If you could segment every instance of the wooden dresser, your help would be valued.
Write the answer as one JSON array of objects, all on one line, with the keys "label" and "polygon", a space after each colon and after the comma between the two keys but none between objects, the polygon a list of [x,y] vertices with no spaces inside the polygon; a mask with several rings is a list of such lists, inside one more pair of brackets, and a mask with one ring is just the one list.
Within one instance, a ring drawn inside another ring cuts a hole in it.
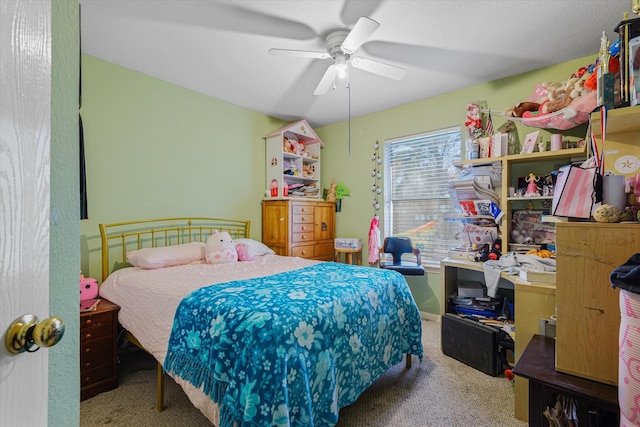
[{"label": "wooden dresser", "polygon": [[331,202],[310,200],[281,199],[283,200],[266,200],[262,202],[262,241],[279,255],[288,256],[295,256],[304,258],[328,261],[334,261],[335,217],[335,203]]},{"label": "wooden dresser", "polygon": [[87,399],[105,391],[118,387],[117,344],[118,312],[121,307],[105,299],[101,299],[96,311],[80,313],[80,367],[81,389],[81,400]]}]

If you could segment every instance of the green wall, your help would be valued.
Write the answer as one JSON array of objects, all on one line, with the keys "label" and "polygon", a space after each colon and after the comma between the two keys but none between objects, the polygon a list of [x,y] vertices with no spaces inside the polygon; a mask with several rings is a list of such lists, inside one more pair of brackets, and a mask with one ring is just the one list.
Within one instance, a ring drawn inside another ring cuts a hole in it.
[{"label": "green wall", "polygon": [[[516,76],[482,84],[461,90],[360,117],[351,119],[351,150],[349,155],[347,143],[348,137],[348,121],[341,122],[315,129],[326,145],[323,152],[322,173],[324,185],[333,177],[336,181],[345,183],[351,191],[351,196],[344,199],[337,221],[337,236],[342,237],[355,237],[363,240],[363,259],[368,259],[367,242],[370,221],[374,213],[372,205],[373,195],[371,188],[373,181],[371,174],[374,165],[371,159],[376,141],[380,142],[380,153],[382,157],[384,140],[455,126],[462,126],[466,117],[466,105],[475,100],[486,100],[490,109],[502,111],[528,98],[537,83],[545,81],[564,81],[580,67],[587,65],[595,60],[596,54]],[[437,269],[420,278],[411,278],[409,284],[421,310],[435,314],[439,313],[440,277]],[[565,133],[584,138],[586,127],[581,126]],[[520,140],[533,129],[518,125]],[[492,118],[496,129],[504,123],[505,119],[494,115]],[[381,231],[383,231],[384,215],[382,207],[378,213],[381,218]],[[548,139],[549,132],[541,130],[542,137]],[[352,88],[352,99],[359,95]]]},{"label": "green wall", "polygon": [[[72,1],[52,1],[52,65],[51,88],[51,128],[50,203],[51,215],[50,226],[49,309],[50,315],[60,317],[65,321],[65,333],[63,339],[54,347],[45,351],[49,351],[48,426],[70,426],[79,424],[80,379],[79,374],[79,294],[78,279],[80,246],[79,231],[79,185],[78,170],[79,166],[78,129],[79,31],[79,4]],[[30,415],[24,414],[27,423]]]},{"label": "green wall", "polygon": [[[90,219],[81,222],[81,267],[86,276],[101,277],[98,223],[142,218],[193,215],[251,219],[252,237],[261,240],[261,202],[265,189],[265,153],[263,136],[284,124],[275,119],[159,80],[83,54],[83,117],[85,136]],[[325,143],[322,155],[322,185],[327,188],[331,178],[346,184],[353,194],[343,200],[342,211],[337,214],[337,236],[361,238],[364,247],[363,259],[367,260],[367,233],[373,213],[371,186],[372,155],[375,142],[448,127],[462,125],[466,116],[466,105],[473,100],[486,100],[492,110],[504,110],[527,98],[537,83],[547,80],[564,80],[576,70],[596,59],[593,55],[509,78],[481,84],[458,91],[360,117],[351,119],[351,153],[347,146],[349,124],[345,121],[315,129]],[[421,311],[439,314],[440,276],[437,268],[420,278],[412,278],[408,281]],[[584,126],[567,133],[584,138]],[[505,120],[494,116],[494,124],[497,129]],[[521,139],[530,131],[519,125]],[[541,134],[547,139],[549,133],[543,130]],[[353,98],[359,95],[352,89]],[[385,220],[381,209],[378,213]]]},{"label": "green wall", "polygon": [[87,178],[89,219],[81,221],[81,269],[86,276],[101,278],[99,223],[151,218],[183,216],[205,216],[251,220],[251,237],[261,241],[261,203],[265,189],[264,135],[282,126],[285,122],[165,82],[87,55],[82,55],[83,104],[81,109],[84,128]]}]

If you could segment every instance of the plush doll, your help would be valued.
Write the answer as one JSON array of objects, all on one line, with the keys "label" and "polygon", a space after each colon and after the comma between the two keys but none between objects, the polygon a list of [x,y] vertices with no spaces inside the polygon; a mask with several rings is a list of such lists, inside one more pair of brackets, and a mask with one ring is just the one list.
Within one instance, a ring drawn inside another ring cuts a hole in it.
[{"label": "plush doll", "polygon": [[287,152],[292,153],[294,149],[294,145],[292,141],[291,141],[286,137],[284,137],[283,142],[283,151]]},{"label": "plush doll", "polygon": [[252,261],[255,259],[255,255],[253,255],[251,250],[249,246],[245,243],[237,243],[235,247],[238,255],[238,260],[241,261]]},{"label": "plush doll", "polygon": [[294,141],[293,146],[293,152],[297,155],[302,156],[304,151],[305,151],[305,146],[303,142],[299,141]]},{"label": "plush doll", "polygon": [[238,254],[229,233],[225,232],[217,232],[208,237],[206,244],[206,262],[209,264],[215,264],[235,262],[238,261]]},{"label": "plush doll", "polygon": [[517,104],[509,110],[505,112],[504,116],[515,117],[523,117],[524,113],[529,111],[533,111],[535,112],[539,110],[540,104],[535,102],[531,102],[527,101],[528,102],[522,102]]}]

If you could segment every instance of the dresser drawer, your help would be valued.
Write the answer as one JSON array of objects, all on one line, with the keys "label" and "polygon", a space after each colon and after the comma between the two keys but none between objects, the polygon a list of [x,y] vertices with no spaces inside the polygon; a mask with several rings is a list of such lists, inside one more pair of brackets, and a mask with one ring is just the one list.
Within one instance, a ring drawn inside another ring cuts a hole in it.
[{"label": "dresser drawer", "polygon": [[292,213],[295,215],[309,215],[313,216],[314,211],[314,207],[310,205],[306,204],[299,204],[293,203],[292,206]]},{"label": "dresser drawer", "polygon": [[333,260],[335,256],[335,252],[334,245],[333,243],[323,243],[315,245],[314,252],[314,256],[317,257],[329,257],[328,260]]},{"label": "dresser drawer", "polygon": [[313,224],[314,220],[314,215],[312,214],[305,214],[301,215],[294,215],[293,218],[293,224]]},{"label": "dresser drawer", "polygon": [[314,240],[314,236],[312,232],[308,232],[310,233],[294,233],[292,237],[292,242],[296,243],[303,242],[311,242]]},{"label": "dresser drawer", "polygon": [[291,256],[296,257],[306,258],[310,258],[314,257],[314,246],[312,245],[304,245],[302,246],[297,246],[292,248],[291,251]]},{"label": "dresser drawer", "polygon": [[309,233],[314,231],[314,227],[312,223],[295,223],[297,224],[292,224],[291,228],[293,233]]}]

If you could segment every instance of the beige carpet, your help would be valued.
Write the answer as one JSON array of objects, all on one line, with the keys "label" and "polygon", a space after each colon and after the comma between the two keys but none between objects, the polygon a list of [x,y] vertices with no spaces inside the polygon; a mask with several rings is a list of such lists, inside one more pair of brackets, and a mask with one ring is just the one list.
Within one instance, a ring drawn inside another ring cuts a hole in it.
[{"label": "beige carpet", "polygon": [[[523,427],[528,424],[517,420],[513,417],[514,407],[514,397],[511,385],[504,377],[492,377],[442,354],[440,347],[440,324],[432,321],[423,321],[423,342],[425,349],[425,357],[421,364],[414,358],[413,368],[406,370],[403,363],[393,367],[359,397],[357,402],[341,411],[338,427],[423,426]],[[101,426],[210,426],[208,420],[192,406],[180,388],[169,377],[166,382],[165,411],[158,413],[155,408],[155,365],[153,360],[143,352],[130,350],[121,353],[121,375],[119,388],[99,395],[81,403],[80,425],[84,427]]]}]

